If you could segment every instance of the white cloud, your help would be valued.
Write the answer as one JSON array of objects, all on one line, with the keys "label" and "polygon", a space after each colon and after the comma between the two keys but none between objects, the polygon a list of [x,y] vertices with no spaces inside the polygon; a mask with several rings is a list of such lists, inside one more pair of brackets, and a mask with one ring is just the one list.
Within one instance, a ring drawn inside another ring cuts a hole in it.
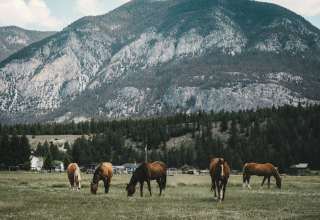
[{"label": "white cloud", "polygon": [[265,2],[274,3],[280,5],[289,9],[303,16],[319,16],[320,14],[320,0],[258,0],[261,1]]},{"label": "white cloud", "polygon": [[14,25],[26,28],[36,28],[44,30],[57,30],[63,28],[63,22],[51,15],[49,9],[46,4],[43,0],[0,0],[0,26]]},{"label": "white cloud", "polygon": [[106,13],[106,8],[114,6],[119,6],[131,0],[107,0],[109,1],[103,0],[76,0],[76,4],[75,9],[77,14],[79,14],[83,16],[92,15],[98,15]]}]

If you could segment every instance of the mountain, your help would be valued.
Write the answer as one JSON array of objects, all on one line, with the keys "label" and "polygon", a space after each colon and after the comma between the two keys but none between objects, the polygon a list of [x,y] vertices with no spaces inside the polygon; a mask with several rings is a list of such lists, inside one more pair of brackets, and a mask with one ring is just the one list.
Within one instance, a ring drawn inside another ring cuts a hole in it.
[{"label": "mountain", "polygon": [[49,32],[35,31],[27,30],[14,26],[8,26],[4,27],[0,27],[0,61],[4,61],[3,60],[24,47],[25,47],[37,41],[39,41],[55,33],[53,32]]},{"label": "mountain", "polygon": [[78,121],[92,117],[101,118],[115,118],[131,116],[147,116],[172,113],[181,111],[192,112],[200,109],[217,111],[224,110],[231,111],[288,104],[294,105],[319,102],[320,98],[320,31],[300,16],[286,9],[276,5],[246,0],[134,0],[102,16],[85,17],[73,23],[58,33],[26,47],[0,63],[0,120],[6,122],[55,121],[73,120]]}]

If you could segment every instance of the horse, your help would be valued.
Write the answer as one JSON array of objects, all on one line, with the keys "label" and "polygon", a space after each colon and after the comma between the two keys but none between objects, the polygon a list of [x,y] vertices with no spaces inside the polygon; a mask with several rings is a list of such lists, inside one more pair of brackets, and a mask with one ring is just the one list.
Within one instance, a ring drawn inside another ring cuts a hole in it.
[{"label": "horse", "polygon": [[108,162],[102,162],[96,167],[91,184],[91,188],[90,186],[91,192],[92,194],[96,194],[98,188],[98,184],[101,179],[104,183],[105,193],[108,193],[113,173],[112,166],[112,164]]},{"label": "horse", "polygon": [[145,162],[140,165],[134,172],[131,178],[129,183],[126,187],[127,195],[131,196],[135,193],[135,189],[138,182],[140,183],[140,196],[143,197],[143,185],[146,180],[148,187],[148,189],[151,197],[152,195],[150,181],[152,180],[156,180],[159,186],[160,191],[159,196],[161,196],[162,192],[162,190],[165,190],[166,186],[167,168],[166,164],[160,161],[158,161],[151,163],[147,163]]},{"label": "horse", "polygon": [[270,188],[270,177],[272,176],[275,178],[277,187],[280,189],[281,189],[281,178],[279,173],[277,169],[273,164],[269,163],[260,164],[258,163],[246,163],[243,167],[243,187],[246,187],[251,188],[250,183],[249,184],[251,175],[263,176],[264,178],[261,184],[261,188],[264,184],[266,179],[268,179],[268,188]]},{"label": "horse", "polygon": [[81,185],[80,180],[81,182],[81,177],[80,172],[81,174],[79,167],[77,163],[70,163],[67,168],[67,174],[70,184],[70,188],[74,190],[79,190],[81,189]]},{"label": "horse", "polygon": [[230,168],[227,162],[222,158],[212,158],[210,162],[210,167],[209,165],[211,180],[212,184],[211,185],[211,191],[214,191],[214,196],[216,199],[217,195],[216,191],[218,191],[218,198],[220,202],[224,200],[225,196],[225,192],[228,181],[230,174]]}]

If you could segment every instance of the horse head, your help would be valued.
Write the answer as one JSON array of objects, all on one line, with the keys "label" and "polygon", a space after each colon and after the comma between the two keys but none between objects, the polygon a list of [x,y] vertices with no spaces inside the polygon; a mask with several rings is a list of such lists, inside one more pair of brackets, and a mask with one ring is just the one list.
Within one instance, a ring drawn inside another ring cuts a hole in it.
[{"label": "horse head", "polygon": [[219,158],[217,165],[217,172],[219,172],[219,175],[222,177],[226,176],[225,175],[224,170],[224,166],[225,160],[223,158]]},{"label": "horse head", "polygon": [[133,195],[135,192],[135,186],[132,184],[127,184],[126,188],[127,194],[127,196],[133,196]]},{"label": "horse head", "polygon": [[279,189],[281,189],[281,184],[282,180],[281,177],[277,177],[279,178],[276,178],[276,184]]},{"label": "horse head", "polygon": [[90,186],[91,192],[92,194],[96,194],[98,187],[98,183],[95,183],[91,182],[91,188]]}]

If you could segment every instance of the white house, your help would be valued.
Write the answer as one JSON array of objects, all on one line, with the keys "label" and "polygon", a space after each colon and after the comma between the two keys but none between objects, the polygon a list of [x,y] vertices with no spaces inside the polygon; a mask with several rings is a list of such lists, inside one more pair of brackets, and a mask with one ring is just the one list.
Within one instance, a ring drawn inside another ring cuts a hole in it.
[{"label": "white house", "polygon": [[42,167],[43,167],[44,161],[42,157],[31,156],[30,159],[30,169],[34,171],[41,171]]}]

